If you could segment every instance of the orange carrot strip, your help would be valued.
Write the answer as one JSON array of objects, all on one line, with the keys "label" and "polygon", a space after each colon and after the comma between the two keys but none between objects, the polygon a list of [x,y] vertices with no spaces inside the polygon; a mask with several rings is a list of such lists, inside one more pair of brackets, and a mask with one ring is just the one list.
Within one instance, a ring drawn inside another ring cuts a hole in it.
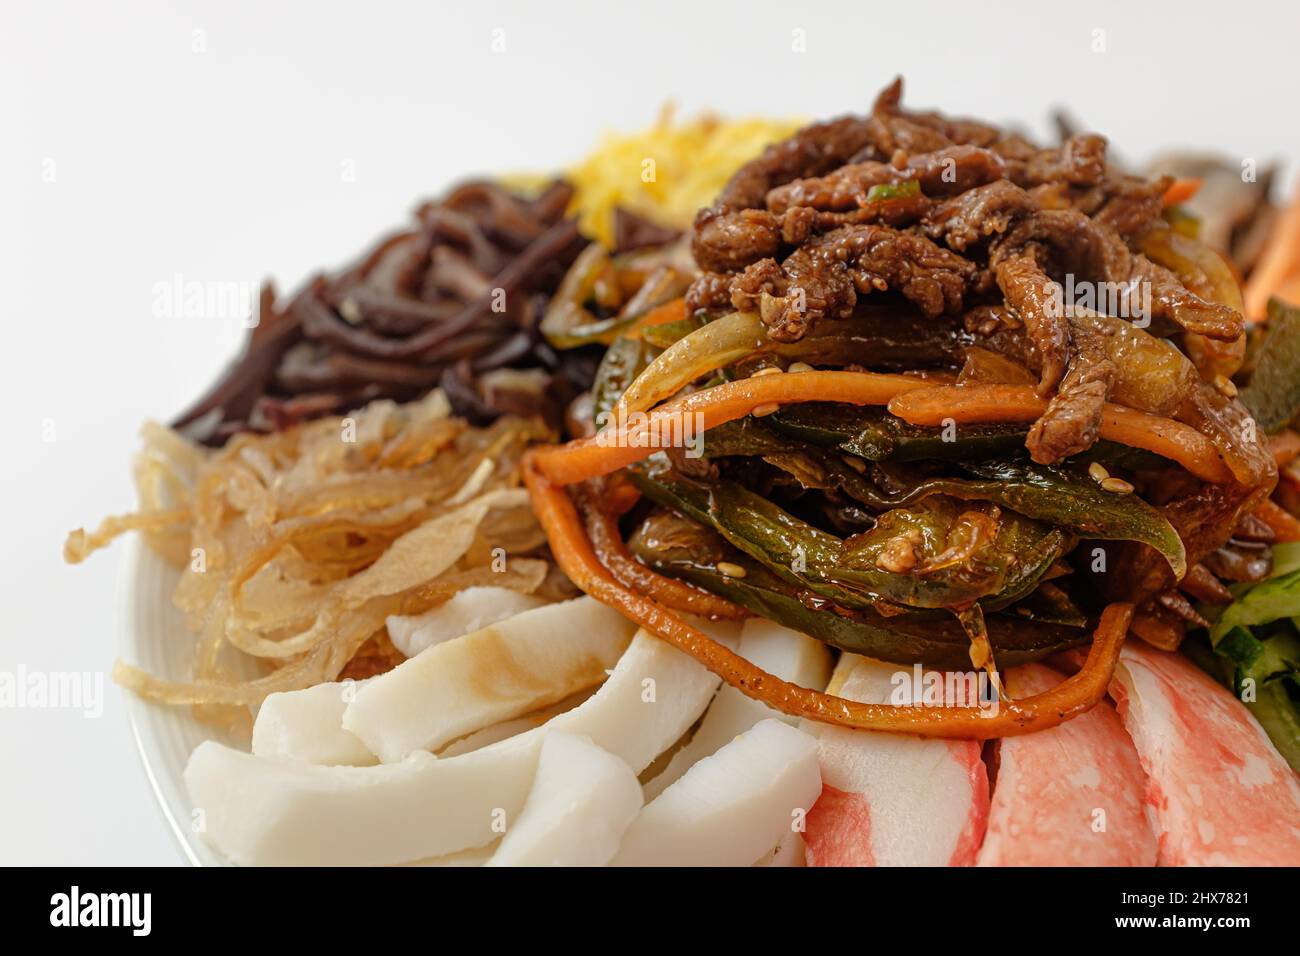
[{"label": "orange carrot strip", "polygon": [[620,584],[600,562],[584,532],[574,504],[562,488],[548,480],[540,469],[540,454],[533,450],[524,457],[521,468],[538,518],[550,541],[551,549],[562,570],[587,593],[693,658],[743,693],[786,714],[857,729],[912,733],[927,737],[986,739],[1018,735],[1051,728],[1091,708],[1106,693],[1133,610],[1130,604],[1111,604],[1104,610],[1082,669],[1047,692],[1017,701],[1003,701],[998,708],[889,705],[853,701],[794,685],[766,672],[688,624],[657,603]]},{"label": "orange carrot strip", "polygon": [[1254,515],[1264,521],[1273,531],[1277,542],[1293,542],[1300,541],[1300,520],[1271,499],[1266,499],[1254,510]]},{"label": "orange carrot strip", "polygon": [[683,320],[686,316],[685,298],[678,298],[653,309],[636,322],[634,330],[630,334],[634,337],[638,335],[641,329]]},{"label": "orange carrot strip", "polygon": [[653,455],[660,448],[678,444],[685,430],[696,436],[708,429],[743,417],[759,406],[816,401],[838,402],[859,405],[882,405],[907,390],[933,388],[933,384],[907,376],[858,372],[812,371],[752,377],[715,386],[659,406],[645,416],[634,416],[629,422],[613,423],[595,436],[537,450],[537,465],[550,481],[561,486],[612,472]]},{"label": "orange carrot strip", "polygon": [[1176,180],[1163,194],[1162,203],[1164,207],[1174,206],[1191,200],[1199,191],[1203,183],[1202,178],[1185,178]]},{"label": "orange carrot strip", "polygon": [[912,424],[928,426],[941,426],[950,420],[957,424],[979,423],[1004,424],[1032,422],[1042,415],[1049,401],[1038,396],[1032,386],[1008,385],[961,385],[957,386],[935,386],[891,399],[888,406],[891,413]]},{"label": "orange carrot strip", "polygon": [[1274,458],[1275,464],[1280,468],[1286,465],[1300,455],[1300,434],[1291,429],[1287,429],[1267,437],[1268,447]]},{"label": "orange carrot strip", "polygon": [[1300,273],[1300,189],[1296,196],[1273,227],[1266,246],[1254,268],[1244,290],[1245,316],[1249,320],[1264,321],[1267,317],[1267,301],[1274,295],[1286,297],[1283,293],[1294,285]]},{"label": "orange carrot strip", "polygon": [[[948,420],[958,424],[985,423],[1023,423],[1035,421],[1047,408],[1047,401],[1037,396],[1030,386],[938,386],[898,396],[888,403],[891,413],[914,425],[937,426]],[[1212,441],[1191,426],[1108,402],[1104,408],[1100,436],[1132,447],[1148,450],[1177,462],[1202,480],[1219,483],[1231,482],[1232,475]]]},{"label": "orange carrot strip", "polygon": [[610,514],[616,517],[620,517],[625,514],[641,500],[641,492],[626,479],[620,480],[612,480],[605,486],[606,502],[606,508]]}]

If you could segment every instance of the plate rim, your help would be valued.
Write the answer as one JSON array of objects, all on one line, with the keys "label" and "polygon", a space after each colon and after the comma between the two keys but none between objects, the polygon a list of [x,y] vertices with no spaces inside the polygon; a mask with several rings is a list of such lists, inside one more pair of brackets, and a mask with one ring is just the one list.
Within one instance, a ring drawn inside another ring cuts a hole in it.
[{"label": "plate rim", "polygon": [[[167,829],[186,864],[197,867],[228,865],[192,831],[181,809],[188,806],[183,779],[175,778],[163,764],[159,722],[170,708],[144,700],[132,690],[120,688],[125,697],[128,721],[141,765]],[[142,660],[141,603],[145,596],[141,592],[141,574],[147,546],[137,534],[127,538],[119,584],[119,650],[122,659],[134,663]]]}]

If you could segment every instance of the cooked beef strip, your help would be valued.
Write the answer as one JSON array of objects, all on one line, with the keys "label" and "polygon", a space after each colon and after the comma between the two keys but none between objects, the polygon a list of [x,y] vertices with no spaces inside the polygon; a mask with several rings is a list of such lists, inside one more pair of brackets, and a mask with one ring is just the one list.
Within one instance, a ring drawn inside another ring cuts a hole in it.
[{"label": "cooked beef strip", "polygon": [[[1106,172],[1106,139],[1093,133],[1073,136],[1059,148],[1036,150],[1026,156],[1023,150],[1008,148],[1008,144],[1001,145],[1007,161],[1008,177],[1019,185],[1029,187],[1058,183],[1063,183],[1073,186],[1095,186],[1101,182]],[[1010,141],[1017,146],[1024,141]]]},{"label": "cooked beef strip", "polygon": [[[759,157],[742,167],[726,185],[713,205],[701,210],[696,216],[691,251],[702,269],[720,271],[741,268],[762,257],[749,254],[754,247],[773,242],[779,233],[771,217],[748,217],[744,212],[762,207],[769,190],[799,178],[819,175],[840,166],[870,141],[867,121],[858,117],[845,117],[810,125],[787,139],[768,147]],[[776,253],[774,244],[767,254]]]},{"label": "cooked beef strip", "polygon": [[779,214],[794,206],[810,206],[823,211],[844,211],[864,206],[871,187],[917,180],[925,196],[938,197],[954,195],[1002,178],[1006,171],[1002,159],[990,150],[967,145],[959,145],[910,156],[901,164],[871,161],[843,166],[824,176],[799,179],[769,191],[766,198],[767,209]]},{"label": "cooked beef strip", "polygon": [[961,310],[964,293],[977,271],[973,264],[919,235],[881,226],[846,226],[809,240],[779,265],[770,258],[751,265],[732,283],[731,300],[735,309],[759,312],[772,338],[790,342],[803,336],[809,324],[824,317],[839,318],[850,315],[859,293],[890,290],[898,291],[929,318]]},{"label": "cooked beef strip", "polygon": [[692,252],[698,265],[703,269],[714,271],[727,271],[740,270],[756,260],[777,255],[781,240],[781,224],[778,218],[766,210],[746,209],[697,220],[692,244]]},{"label": "cooked beef strip", "polygon": [[1062,379],[1068,360],[1069,333],[1063,310],[1060,287],[1043,270],[1031,255],[1016,255],[1001,261],[995,268],[997,283],[1005,298],[1007,306],[1025,326],[1026,334],[1038,355],[1041,369],[1037,392],[1045,396]]},{"label": "cooked beef strip", "polygon": [[[1078,280],[1115,283],[1128,297],[1140,293],[1144,285],[1150,292],[1151,318],[1170,320],[1188,331],[1225,341],[1235,340],[1245,328],[1241,314],[1226,306],[1206,301],[1188,290],[1173,273],[1142,255],[1131,253],[1120,235],[1108,225],[1086,215],[1077,208],[1040,210],[1020,220],[993,249],[992,261],[1028,248],[1055,275],[1074,273]],[[1129,317],[1137,317],[1138,302],[1129,298]]]},{"label": "cooked beef strip", "polygon": [[842,165],[871,140],[867,121],[859,117],[848,116],[806,126],[785,140],[767,147],[759,157],[744,166],[728,181],[710,210],[725,212],[762,207],[769,190],[799,178],[821,175]]},{"label": "cooked beef strip", "polygon": [[[1128,176],[1110,176],[1099,186],[1083,198],[1076,200],[1075,205],[1094,215],[1097,221],[1113,229],[1133,248],[1143,235],[1158,223],[1162,223],[1163,197],[1173,181],[1169,176],[1151,180]],[[1090,211],[1095,204],[1095,212]]]},{"label": "cooked beef strip", "polygon": [[966,191],[937,205],[926,215],[921,228],[929,238],[943,241],[953,250],[964,253],[972,246],[993,236],[1003,234],[1014,221],[1038,209],[1038,205],[1026,191],[1006,180],[998,180]]},{"label": "cooked beef strip", "polygon": [[976,120],[946,117],[936,112],[904,111],[901,106],[903,84],[901,76],[897,78],[879,94],[873,106],[871,118],[872,145],[878,156],[889,157],[897,150],[908,152],[926,152],[952,145],[967,144],[984,147],[992,146],[1002,135],[1002,130]]},{"label": "cooked beef strip", "polygon": [[692,315],[699,311],[711,311],[728,308],[731,301],[731,285],[735,277],[733,275],[705,272],[693,281],[685,296],[685,306],[688,314]]},{"label": "cooked beef strip", "polygon": [[1149,285],[1153,317],[1171,320],[1188,331],[1221,341],[1233,341],[1244,333],[1244,319],[1240,313],[1225,305],[1207,301],[1189,291],[1171,271],[1148,260],[1144,255],[1133,255],[1128,281],[1136,280]]},{"label": "cooked beef strip", "polygon": [[1032,426],[1026,440],[1026,445],[1034,461],[1043,464],[1051,464],[1088,449],[1099,437],[1103,411],[1117,370],[1100,342],[1093,340],[1080,341],[1077,337],[1072,343],[1069,368],[1044,413]]}]

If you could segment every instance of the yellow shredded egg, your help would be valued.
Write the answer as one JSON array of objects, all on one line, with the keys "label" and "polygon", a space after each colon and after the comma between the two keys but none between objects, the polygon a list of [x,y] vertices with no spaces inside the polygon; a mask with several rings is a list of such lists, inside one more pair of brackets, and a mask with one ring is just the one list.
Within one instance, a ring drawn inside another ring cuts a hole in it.
[{"label": "yellow shredded egg", "polygon": [[612,245],[614,208],[620,205],[665,226],[688,228],[698,208],[709,205],[734,172],[771,143],[787,137],[803,124],[797,121],[756,118],[729,120],[708,116],[678,123],[668,107],[653,126],[638,133],[605,133],[595,150],[564,173],[577,189],[570,210],[577,215],[583,233],[607,245]]}]

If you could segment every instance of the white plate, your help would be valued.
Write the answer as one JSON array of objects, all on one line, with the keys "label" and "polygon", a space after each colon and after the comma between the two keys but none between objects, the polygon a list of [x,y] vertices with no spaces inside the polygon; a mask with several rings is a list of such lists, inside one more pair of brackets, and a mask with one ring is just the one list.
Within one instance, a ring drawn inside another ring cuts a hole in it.
[{"label": "white plate", "polygon": [[[172,592],[181,575],[133,534],[126,541],[122,610],[122,658],[161,677],[188,680],[196,641],[172,601]],[[208,846],[193,829],[193,813],[182,775],[192,749],[206,739],[222,739],[219,732],[195,719],[188,708],[152,704],[125,690],[129,717],[144,769],[168,825],[186,859],[195,866],[226,865],[226,861]]]}]

